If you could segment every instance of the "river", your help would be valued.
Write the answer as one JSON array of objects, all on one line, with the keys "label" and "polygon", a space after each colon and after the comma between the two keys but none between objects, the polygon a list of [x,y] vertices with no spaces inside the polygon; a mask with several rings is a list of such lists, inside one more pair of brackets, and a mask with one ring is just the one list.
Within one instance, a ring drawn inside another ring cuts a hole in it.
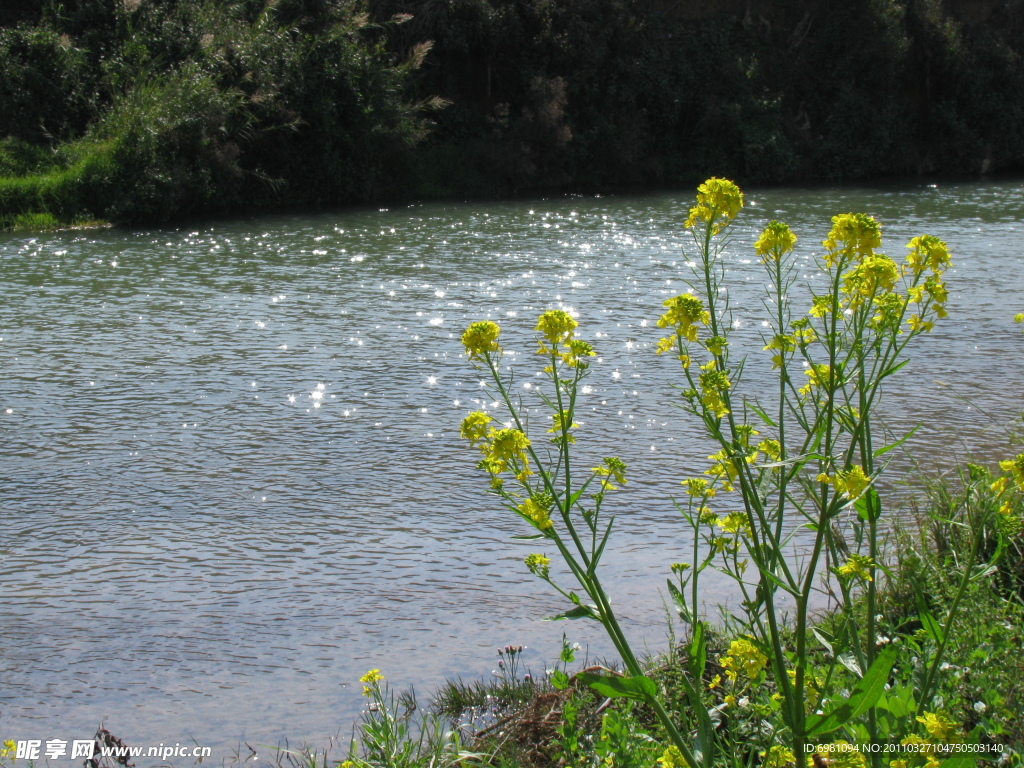
[{"label": "river", "polygon": [[[324,743],[331,734],[347,734],[361,705],[357,677],[375,666],[399,689],[415,684],[421,697],[450,675],[487,676],[505,643],[526,644],[525,664],[539,675],[558,653],[563,630],[597,657],[611,651],[595,627],[540,620],[564,606],[526,573],[520,559],[537,546],[509,540],[524,529],[489,496],[472,454],[458,438],[459,421],[487,397],[460,350],[459,335],[470,320],[501,321],[521,386],[541,367],[531,339],[537,313],[556,306],[578,313],[582,334],[599,350],[583,404],[580,449],[590,458],[618,453],[630,467],[631,483],[614,500],[621,522],[607,561],[609,589],[632,636],[655,651],[668,641],[661,593],[668,564],[685,556],[687,537],[669,500],[681,478],[705,468],[708,450],[691,421],[673,407],[676,369],[653,352],[662,300],[683,291],[692,245],[683,228],[689,193],[401,207],[227,221],[180,228],[0,235],[0,586],[0,738],[87,739],[101,721],[129,744],[198,743],[227,758],[238,744]],[[738,342],[760,357],[761,270],[750,246],[767,219],[787,220],[799,236],[800,283],[815,280],[814,255],[834,213],[863,210],[882,221],[887,252],[901,258],[906,240],[925,231],[947,240],[956,263],[947,275],[950,317],[911,350],[912,363],[892,384],[883,414],[895,432],[922,425],[908,444],[924,472],[947,471],[955,458],[1005,458],[1008,425],[1024,405],[1024,336],[1010,318],[1024,309],[1024,186],[1017,181],[879,187],[751,190],[726,254]],[[710,609],[729,596],[710,578],[705,595]]]}]

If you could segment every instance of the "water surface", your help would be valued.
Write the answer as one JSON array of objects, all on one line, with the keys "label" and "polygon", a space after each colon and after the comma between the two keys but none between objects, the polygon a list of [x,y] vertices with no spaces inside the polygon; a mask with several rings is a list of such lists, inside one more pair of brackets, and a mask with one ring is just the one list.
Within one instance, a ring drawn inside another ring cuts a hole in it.
[{"label": "water surface", "polygon": [[[196,741],[224,758],[240,740],[273,745],[283,738],[318,743],[349,726],[360,705],[356,678],[371,667],[381,668],[395,685],[425,692],[449,675],[489,675],[501,644],[527,644],[526,662],[537,674],[557,654],[563,629],[597,655],[611,650],[594,627],[539,621],[563,606],[526,575],[520,558],[537,547],[509,540],[524,529],[495,503],[456,432],[465,412],[491,403],[461,352],[458,337],[468,321],[487,318],[502,322],[520,390],[529,399],[540,365],[530,331],[538,313],[553,306],[572,310],[598,352],[583,407],[580,449],[594,459],[617,452],[630,466],[632,481],[615,500],[621,525],[607,560],[610,588],[632,636],[657,650],[668,637],[660,593],[669,564],[686,556],[686,537],[669,500],[682,477],[704,470],[709,447],[675,406],[676,369],[653,353],[662,300],[684,291],[692,245],[681,227],[690,195],[664,195],[423,206],[228,222],[178,229],[0,235],[0,511],[0,584],[0,731],[4,738],[87,738],[100,721],[132,745]],[[907,239],[927,231],[948,241],[956,265],[948,274],[950,317],[916,348],[910,368],[893,384],[885,414],[894,432],[923,425],[909,443],[926,472],[947,470],[955,457],[999,458],[1007,451],[1004,429],[1024,404],[1024,337],[1009,319],[1024,308],[1020,236],[1024,189],[1018,182],[881,188],[753,190],[726,256],[739,344],[760,355],[763,281],[750,245],[768,218],[787,220],[800,237],[800,283],[816,280],[813,257],[834,213],[863,210],[882,220],[888,253],[901,256]],[[723,583],[707,580],[708,605],[728,599]],[[764,369],[752,364],[747,383],[757,391]]]}]

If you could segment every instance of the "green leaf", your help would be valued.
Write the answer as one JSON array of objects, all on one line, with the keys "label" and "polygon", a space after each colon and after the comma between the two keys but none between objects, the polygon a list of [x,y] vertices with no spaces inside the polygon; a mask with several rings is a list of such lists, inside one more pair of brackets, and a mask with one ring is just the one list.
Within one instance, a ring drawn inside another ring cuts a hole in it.
[{"label": "green leaf", "polygon": [[535,534],[533,535],[517,535],[509,537],[513,540],[526,541],[532,541],[544,538],[547,538],[542,534]]},{"label": "green leaf", "polygon": [[580,605],[580,606],[553,616],[546,617],[543,621],[569,620],[573,620],[587,618],[595,620],[600,620],[595,606],[590,606]]},{"label": "green leaf", "polygon": [[642,700],[649,700],[655,698],[657,693],[657,687],[653,680],[645,676],[622,677],[603,675],[587,672],[581,672],[576,675],[577,679],[590,687],[598,693],[607,697],[623,697]]},{"label": "green leaf", "polygon": [[881,501],[877,492],[872,485],[853,503],[860,519],[868,523],[870,511],[868,505],[870,500],[874,515],[874,519],[877,520],[881,513]]},{"label": "green leaf", "polygon": [[833,644],[835,638],[825,631],[818,628],[812,628],[812,631],[815,636],[822,644],[826,649],[830,655],[834,655]]},{"label": "green leaf", "polygon": [[744,404],[750,407],[769,427],[777,428],[777,424],[758,406],[754,403],[749,401]]},{"label": "green leaf", "polygon": [[873,454],[875,458],[879,457],[903,444],[908,439],[916,433],[920,426],[920,424],[916,426],[901,438],[893,443],[876,450]]},{"label": "green leaf", "polygon": [[676,608],[677,612],[682,620],[688,624],[692,623],[693,618],[686,604],[685,599],[676,585],[672,580],[666,579],[667,588]]},{"label": "green leaf", "polygon": [[569,687],[570,682],[569,678],[564,671],[556,669],[551,676],[551,680],[552,686],[558,690],[564,690]]},{"label": "green leaf", "polygon": [[806,733],[809,737],[834,731],[852,721],[875,705],[882,693],[899,651],[899,646],[890,644],[881,651],[864,675],[841,704],[824,715],[816,715],[806,718]]},{"label": "green leaf", "polygon": [[914,586],[915,598],[918,610],[918,616],[924,629],[936,644],[941,645],[945,635],[942,627],[928,608],[923,592],[919,584],[915,582]]},{"label": "green leaf", "polygon": [[689,671],[694,680],[701,680],[703,676],[706,665],[706,652],[705,625],[703,621],[698,621],[694,625],[689,651],[690,655]]}]

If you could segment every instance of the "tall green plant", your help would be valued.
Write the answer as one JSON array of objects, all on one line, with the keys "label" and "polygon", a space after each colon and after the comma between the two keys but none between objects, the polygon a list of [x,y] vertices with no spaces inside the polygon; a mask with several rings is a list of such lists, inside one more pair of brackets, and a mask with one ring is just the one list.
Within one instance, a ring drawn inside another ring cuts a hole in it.
[{"label": "tall green plant", "polygon": [[[883,498],[877,487],[888,453],[907,437],[884,445],[874,419],[885,381],[906,365],[906,347],[944,317],[947,292],[942,276],[951,261],[945,243],[927,234],[910,240],[902,265],[880,252],[880,225],[864,214],[836,215],[818,264],[826,282],[813,287],[809,312],[792,311],[794,235],[785,224],[771,221],[753,246],[766,272],[770,332],[764,339],[776,379],[774,388],[754,397],[740,393],[745,360],[734,352],[723,255],[731,224],[743,206],[742,192],[728,180],[712,179],[701,185],[686,222],[697,252],[690,291],[667,301],[658,325],[668,331],[656,351],[675,355],[680,365],[685,406],[718,447],[704,476],[684,479],[688,502],[677,505],[693,532],[693,562],[673,564],[669,590],[690,630],[688,677],[681,678],[692,714],[671,714],[654,682],[646,676],[619,623],[598,571],[615,519],[604,510],[607,495],[626,480],[626,466],[614,456],[583,472],[573,461],[578,400],[594,349],[576,335],[577,320],[562,310],[544,312],[536,327],[549,385],[540,395],[551,414],[547,450],[529,436],[524,409],[501,372],[500,327],[491,321],[472,323],[462,338],[469,359],[486,373],[513,421],[504,427],[486,412],[473,412],[462,423],[461,434],[483,454],[478,466],[490,475],[492,492],[535,530],[530,538],[546,541],[556,549],[577,583],[570,588],[554,582],[546,554],[530,554],[526,567],[561,594],[574,606],[556,618],[589,618],[602,623],[626,667],[626,676],[580,676],[602,694],[641,700],[653,709],[669,741],[662,761],[664,768],[685,764],[693,768],[734,760],[713,723],[742,699],[774,725],[759,734],[769,765],[792,763],[825,742],[851,749],[847,739],[876,746],[908,736],[918,723],[934,723],[935,681],[941,667],[946,631],[959,607],[962,588],[941,625],[922,604],[920,617],[932,640],[916,689],[887,694],[884,689],[904,644],[882,637],[876,614]],[[705,684],[708,626],[697,607],[699,573],[712,565],[732,577],[743,595],[738,635],[718,661],[722,672],[709,682],[723,702],[709,712]],[[815,626],[811,604],[825,582],[831,582],[841,601],[840,620],[828,630]],[[795,531],[810,531],[793,558]],[[980,572],[972,559],[963,578],[976,578]],[[883,752],[873,751],[870,759],[879,766]],[[887,717],[892,706],[905,716]]]}]

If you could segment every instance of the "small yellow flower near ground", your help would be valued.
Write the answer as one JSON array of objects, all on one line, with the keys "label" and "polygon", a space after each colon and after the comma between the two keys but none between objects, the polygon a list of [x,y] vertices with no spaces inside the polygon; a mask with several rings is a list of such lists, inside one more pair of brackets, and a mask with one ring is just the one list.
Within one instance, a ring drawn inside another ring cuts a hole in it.
[{"label": "small yellow flower near ground", "polygon": [[735,696],[731,694],[724,696],[724,702],[726,706],[733,707],[737,705],[737,700]]},{"label": "small yellow flower near ground", "polygon": [[712,690],[719,686],[722,681],[721,675],[715,675],[712,680],[708,684],[708,688]]},{"label": "small yellow flower near ground", "polygon": [[676,746],[672,745],[665,749],[662,756],[656,761],[663,768],[686,768],[687,764],[680,750]]},{"label": "small yellow flower near ground", "polygon": [[855,577],[869,582],[873,580],[870,568],[874,567],[874,562],[869,556],[857,554],[851,554],[849,558],[845,564],[837,568],[838,575],[848,578]]},{"label": "small yellow flower near ground", "polygon": [[774,745],[767,750],[760,753],[762,760],[761,764],[762,768],[782,768],[788,765],[795,765],[796,761],[792,750],[780,745]]},{"label": "small yellow flower near ground", "polygon": [[483,358],[487,353],[496,352],[500,350],[497,340],[500,333],[500,327],[492,321],[479,321],[471,324],[464,333],[461,340],[470,360],[478,360]]},{"label": "small yellow flower near ground", "polygon": [[1012,475],[1014,481],[1020,490],[1024,491],[1024,454],[1020,454],[1012,459],[1006,460],[999,463],[1000,468]]},{"label": "small yellow flower near ground", "polygon": [[735,683],[740,673],[744,673],[750,678],[756,677],[766,666],[768,659],[748,638],[736,638],[730,645],[728,655],[719,657],[719,663],[725,671],[727,677]]},{"label": "small yellow flower near ground", "polygon": [[867,768],[868,762],[866,755],[854,746],[845,740],[840,739],[832,743],[828,751],[829,759],[829,765],[833,768]]},{"label": "small yellow flower near ground", "polygon": [[729,180],[712,177],[698,187],[697,204],[689,210],[689,215],[683,226],[690,228],[702,222],[714,225],[713,233],[718,234],[738,213],[743,205],[743,195],[738,186]]},{"label": "small yellow flower near ground", "polygon": [[922,716],[918,716],[916,720],[924,725],[926,729],[932,737],[943,743],[949,743],[960,728],[957,723],[941,713],[933,713],[925,712]]}]

